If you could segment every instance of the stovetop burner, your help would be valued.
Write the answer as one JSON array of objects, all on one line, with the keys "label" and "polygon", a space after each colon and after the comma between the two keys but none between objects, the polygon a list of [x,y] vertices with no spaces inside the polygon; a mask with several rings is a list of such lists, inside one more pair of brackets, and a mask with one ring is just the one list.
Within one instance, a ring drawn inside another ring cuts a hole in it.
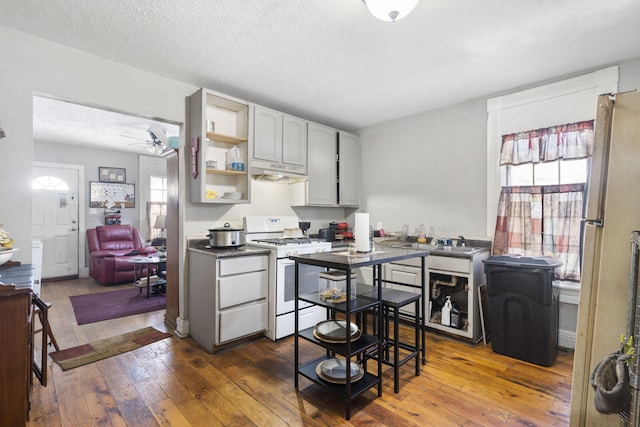
[{"label": "stovetop burner", "polygon": [[265,239],[255,239],[251,242],[256,243],[265,243],[272,244],[277,246],[290,245],[299,245],[317,243],[322,241],[322,240],[310,238],[267,238]]}]

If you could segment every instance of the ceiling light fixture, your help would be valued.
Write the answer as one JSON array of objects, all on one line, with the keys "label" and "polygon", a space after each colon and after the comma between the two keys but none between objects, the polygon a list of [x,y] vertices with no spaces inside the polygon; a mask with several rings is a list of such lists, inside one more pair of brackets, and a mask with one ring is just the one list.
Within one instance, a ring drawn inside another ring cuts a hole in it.
[{"label": "ceiling light fixture", "polygon": [[366,5],[372,15],[380,20],[388,22],[394,22],[407,16],[416,6],[419,0],[362,0]]}]

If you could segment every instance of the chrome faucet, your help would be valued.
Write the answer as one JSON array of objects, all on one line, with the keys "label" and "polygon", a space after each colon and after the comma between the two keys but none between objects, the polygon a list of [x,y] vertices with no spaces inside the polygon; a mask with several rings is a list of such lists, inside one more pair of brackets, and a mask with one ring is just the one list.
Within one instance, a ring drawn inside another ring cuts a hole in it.
[{"label": "chrome faucet", "polygon": [[461,247],[465,247],[466,245],[466,241],[463,235],[459,235],[458,238],[458,246]]}]

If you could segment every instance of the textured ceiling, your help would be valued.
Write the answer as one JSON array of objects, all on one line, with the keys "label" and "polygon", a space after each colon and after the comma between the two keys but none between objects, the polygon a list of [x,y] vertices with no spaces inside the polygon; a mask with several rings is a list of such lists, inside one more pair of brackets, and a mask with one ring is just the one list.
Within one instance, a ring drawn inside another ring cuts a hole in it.
[{"label": "textured ceiling", "polygon": [[351,130],[534,83],[596,68],[640,55],[640,0],[421,0],[410,16],[391,24],[372,17],[361,0],[113,0],[106,2],[79,0],[0,0],[0,25],[197,86],[201,86],[343,129]]}]

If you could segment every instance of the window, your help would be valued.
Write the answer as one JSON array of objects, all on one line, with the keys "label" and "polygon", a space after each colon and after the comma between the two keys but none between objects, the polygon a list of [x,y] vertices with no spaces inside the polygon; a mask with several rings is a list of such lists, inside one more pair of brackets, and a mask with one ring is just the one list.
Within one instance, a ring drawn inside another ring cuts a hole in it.
[{"label": "window", "polygon": [[167,181],[166,177],[156,176],[150,176],[150,202],[157,202],[166,203],[167,199]]},{"label": "window", "polygon": [[586,183],[588,174],[588,159],[580,159],[576,160],[559,160],[551,162],[534,164],[510,165],[502,166],[506,168],[506,184],[510,186],[552,185],[580,183]]},{"label": "window", "polygon": [[164,238],[164,227],[160,228],[155,227],[158,217],[162,215],[166,217],[167,205],[167,181],[166,177],[152,175],[150,178],[150,196],[149,201],[147,204],[147,214],[148,224],[147,222],[148,234],[152,240],[158,238]]},{"label": "window", "polygon": [[526,256],[554,256],[564,264],[556,270],[556,278],[575,281],[580,281],[580,258],[581,224],[584,206],[583,199],[587,176],[587,168],[593,145],[593,120],[504,135],[500,155],[500,163],[506,183],[503,187],[499,199],[493,250],[494,254],[517,253]]},{"label": "window", "polygon": [[36,178],[32,182],[32,189],[37,190],[50,190],[65,191],[69,191],[69,187],[67,183],[60,179],[54,176],[41,176]]}]

